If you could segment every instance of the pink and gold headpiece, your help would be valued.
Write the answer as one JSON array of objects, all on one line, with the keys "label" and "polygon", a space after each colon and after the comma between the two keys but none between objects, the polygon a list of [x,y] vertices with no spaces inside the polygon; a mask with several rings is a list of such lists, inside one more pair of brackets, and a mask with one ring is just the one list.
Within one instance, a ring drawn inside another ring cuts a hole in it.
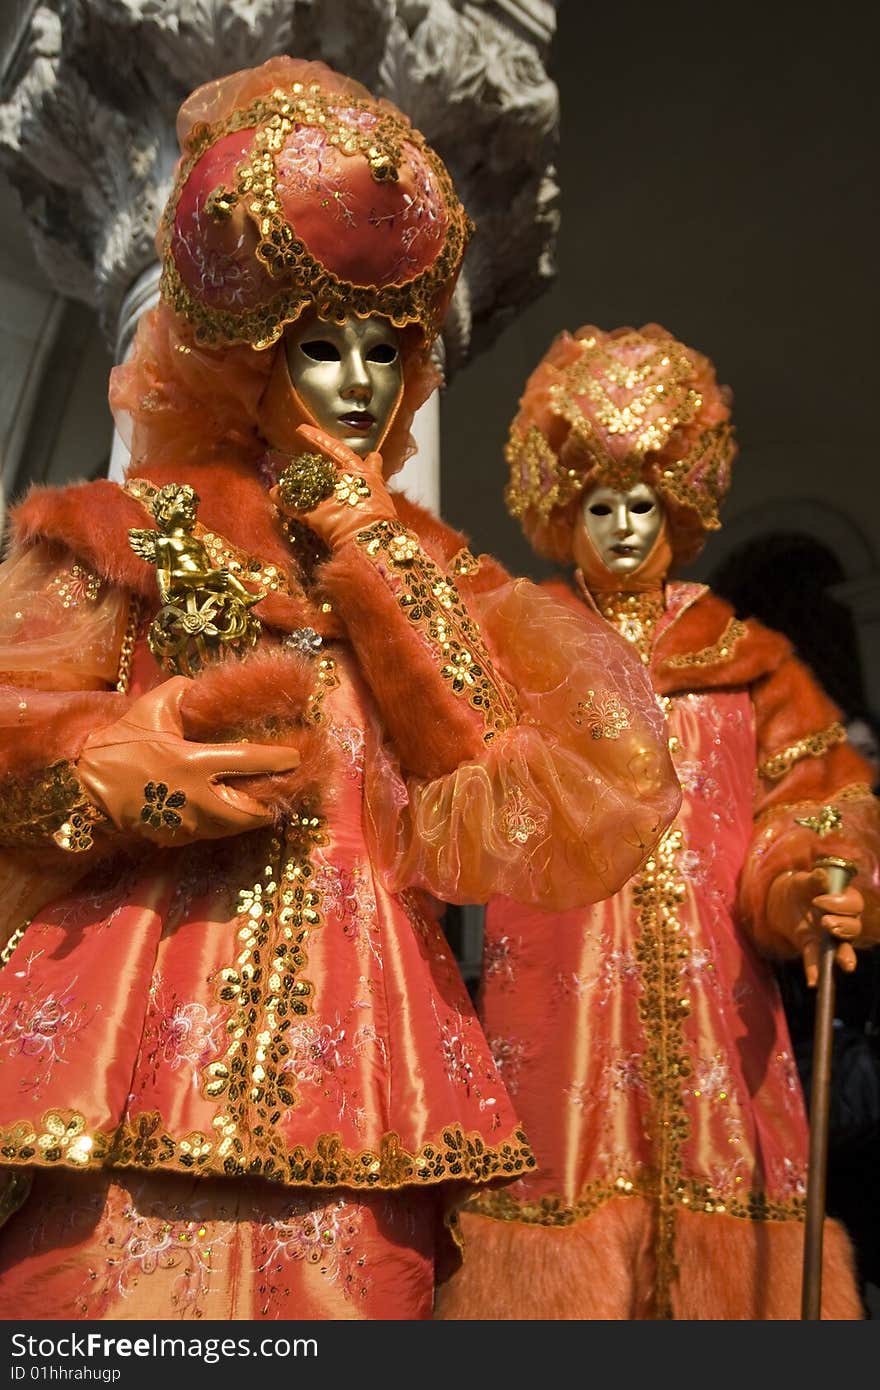
[{"label": "pink and gold headpiece", "polygon": [[219,347],[243,344],[259,349],[271,346],[308,305],[326,319],[382,314],[400,328],[415,324],[425,343],[434,339],[445,314],[471,228],[442,161],[393,104],[373,98],[362,86],[322,65],[283,57],[200,88],[183,104],[177,126],[183,153],[159,234],[163,298],[193,326],[198,341]]},{"label": "pink and gold headpiece", "polygon": [[730,423],[730,391],[716,383],[713,365],[705,356],[681,344],[660,326],[652,323],[638,330],[623,328],[607,333],[591,325],[559,336],[529,379],[505,449],[511,476],[505,494],[508,508],[537,550],[565,563],[570,560],[578,497],[596,482],[624,491],[641,479],[656,489],[666,504],[676,559],[689,559],[700,548],[705,531],[719,528],[718,508],[728,488],[736,447]]}]

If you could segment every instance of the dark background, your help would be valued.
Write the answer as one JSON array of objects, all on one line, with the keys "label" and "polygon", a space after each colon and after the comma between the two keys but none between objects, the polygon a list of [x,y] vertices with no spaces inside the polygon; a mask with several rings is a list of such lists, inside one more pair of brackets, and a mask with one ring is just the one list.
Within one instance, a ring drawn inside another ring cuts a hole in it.
[{"label": "dark background", "polygon": [[[561,223],[556,284],[449,386],[442,406],[444,516],[518,572],[544,577],[552,567],[535,557],[502,505],[504,440],[526,378],[559,330],[591,322],[605,329],[655,321],[714,359],[720,380],[732,386],[740,451],[720,531],[685,576],[709,581],[740,610],[786,631],[846,714],[875,722],[880,703],[880,594],[877,348],[876,25],[855,7],[617,5],[564,0],[549,65],[561,97]],[[855,1237],[869,1309],[880,1313],[880,953],[876,950],[838,991],[829,1206]],[[797,964],[779,974],[803,1081],[809,1083],[813,1003]]]},{"label": "dark background", "polygon": [[[734,414],[742,449],[727,510],[732,516],[804,498],[841,513],[873,561],[878,506],[875,251],[878,239],[875,161],[876,36],[855,6],[626,5],[563,0],[549,67],[560,88],[562,120],[558,165],[562,192],[557,281],[496,343],[453,381],[446,396],[443,421],[443,506],[448,519],[471,532],[478,547],[496,550],[515,569],[542,572],[513,522],[501,516],[502,446],[524,379],[559,330],[592,321],[604,329],[655,321],[710,356],[735,393]],[[706,575],[723,548],[712,543],[696,572]]]}]

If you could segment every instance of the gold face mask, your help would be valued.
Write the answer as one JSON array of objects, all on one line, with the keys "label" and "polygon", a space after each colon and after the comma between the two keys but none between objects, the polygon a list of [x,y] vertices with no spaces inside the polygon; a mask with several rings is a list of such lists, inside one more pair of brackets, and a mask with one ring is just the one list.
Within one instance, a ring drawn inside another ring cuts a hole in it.
[{"label": "gold face mask", "polygon": [[639,482],[626,492],[617,491],[599,483],[585,494],[581,504],[583,525],[604,566],[610,573],[625,576],[636,570],[650,554],[661,528],[663,517],[662,504],[655,491],[646,483]]},{"label": "gold face mask", "polygon": [[285,345],[290,380],[302,403],[320,428],[344,443],[361,458],[381,447],[396,412],[404,388],[399,336],[390,321],[377,315],[363,320],[352,315],[340,323],[328,322],[311,314],[286,328]]}]

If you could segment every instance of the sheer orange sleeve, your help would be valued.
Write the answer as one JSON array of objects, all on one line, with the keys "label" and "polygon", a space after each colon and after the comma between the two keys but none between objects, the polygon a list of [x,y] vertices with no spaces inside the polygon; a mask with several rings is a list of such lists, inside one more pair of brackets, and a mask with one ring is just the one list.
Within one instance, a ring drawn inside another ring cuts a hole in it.
[{"label": "sheer orange sleeve", "polygon": [[20,550],[0,565],[0,680],[32,688],[55,690],[103,690],[116,684],[121,641],[127,614],[127,596],[120,590],[107,584],[70,556],[42,544]]},{"label": "sheer orange sleeve", "polygon": [[97,577],[67,553],[42,544],[16,551],[0,569],[0,844],[75,850],[90,845],[90,836],[69,835],[63,828],[92,814],[87,797],[77,782],[73,763],[90,731],[119,717],[127,700],[114,690],[128,610],[127,595]]},{"label": "sheer orange sleeve", "polygon": [[127,699],[114,691],[128,609],[127,595],[99,579],[64,550],[39,544],[15,551],[0,567],[0,947],[25,925],[33,913],[82,874],[91,857],[75,852],[90,845],[95,811],[78,782],[72,765],[90,731],[119,717]]},{"label": "sheer orange sleeve", "polygon": [[[378,859],[393,887],[418,886],[449,902],[481,902],[495,893],[556,910],[586,904],[614,893],[637,870],[679,808],[680,790],[667,752],[665,724],[642,666],[603,621],[587,611],[578,613],[524,580],[512,580],[494,566],[499,582],[467,594],[468,610],[486,647],[478,662],[480,684],[466,687],[472,699],[492,701],[494,690],[507,692],[494,713],[488,712],[480,751],[441,775],[415,775],[377,725],[367,773],[368,823]],[[465,676],[475,650],[469,646],[458,662]],[[413,690],[413,707],[422,694]]]},{"label": "sheer orange sleeve", "polygon": [[774,934],[764,910],[770,885],[776,876],[789,870],[809,870],[820,855],[840,856],[856,863],[859,871],[853,882],[865,898],[862,935],[855,944],[868,947],[880,939],[880,806],[871,791],[872,769],[847,743],[839,711],[801,662],[790,655],[753,687],[758,756],[754,835],[741,873],[739,898],[741,917],[763,949],[773,954],[792,955],[792,945]]}]

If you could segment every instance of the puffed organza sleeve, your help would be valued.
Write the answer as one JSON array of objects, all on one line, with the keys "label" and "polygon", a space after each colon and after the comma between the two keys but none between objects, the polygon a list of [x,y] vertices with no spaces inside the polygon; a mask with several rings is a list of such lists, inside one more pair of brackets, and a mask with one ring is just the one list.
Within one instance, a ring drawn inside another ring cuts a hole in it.
[{"label": "puffed organza sleeve", "polygon": [[0,952],[6,952],[34,913],[83,874],[91,859],[92,829],[100,817],[76,778],[74,762],[90,731],[119,717],[127,698],[115,690],[128,612],[128,596],[98,578],[65,550],[42,543],[16,549],[0,567]]},{"label": "puffed organza sleeve", "polygon": [[52,690],[101,690],[116,685],[122,636],[126,622],[128,599],[121,590],[107,583],[66,552],[43,543],[18,549],[0,567],[0,679],[7,683]]},{"label": "puffed organza sleeve", "polygon": [[839,711],[803,664],[789,653],[752,688],[758,755],[754,834],[740,875],[739,902],[741,920],[768,954],[787,956],[795,954],[791,942],[775,933],[764,912],[770,885],[777,875],[794,870],[809,870],[820,856],[838,856],[858,866],[854,883],[864,896],[863,933],[854,944],[867,947],[880,939],[880,806],[871,791],[872,769],[847,742]]},{"label": "puffed organza sleeve", "polygon": [[[416,775],[399,749],[417,744],[416,728],[406,740],[389,739],[387,721],[374,726],[367,764],[366,794],[368,825],[377,858],[392,888],[418,886],[449,902],[480,902],[495,894],[551,909],[565,909],[598,900],[616,892],[640,866],[678,810],[680,791],[668,754],[666,726],[643,668],[624,643],[596,614],[570,608],[526,580],[514,580],[489,561],[490,582],[472,583],[467,561],[438,576],[435,569],[413,581],[397,601],[421,594],[430,615],[430,596],[440,600],[440,633],[452,634],[441,614],[465,613],[466,639],[450,642],[442,681],[482,712],[484,733],[478,750],[441,775]],[[408,718],[418,722],[423,690],[412,687]],[[439,743],[428,721],[424,743]]]},{"label": "puffed organza sleeve", "polygon": [[127,700],[116,688],[129,604],[127,594],[102,580],[65,551],[39,543],[16,551],[0,567],[0,844],[77,852],[92,845],[88,825],[96,816],[76,778],[74,763],[90,731],[119,717]]}]

